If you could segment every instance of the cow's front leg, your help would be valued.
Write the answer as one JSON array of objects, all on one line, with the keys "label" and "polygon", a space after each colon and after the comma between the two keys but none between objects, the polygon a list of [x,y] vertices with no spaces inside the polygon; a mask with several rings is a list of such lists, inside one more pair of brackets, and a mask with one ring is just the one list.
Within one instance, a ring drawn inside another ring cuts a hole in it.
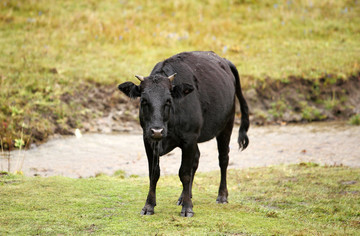
[{"label": "cow's front leg", "polygon": [[[192,170],[191,177],[191,181],[190,185],[191,183],[190,190],[190,198],[192,198],[192,187],[195,174],[198,167],[200,155],[200,150],[199,152],[198,146],[196,146],[197,148],[196,152],[194,157]],[[183,199],[183,195],[184,193],[182,192],[178,200],[177,205],[182,205]]]},{"label": "cow's front leg", "polygon": [[160,172],[159,159],[158,152],[154,152],[154,148],[156,148],[157,147],[152,147],[145,139],[144,142],[147,155],[148,161],[149,173],[149,177],[150,183],[149,190],[146,202],[141,212],[141,215],[153,215],[154,213],[154,208],[156,205],[156,187],[158,180],[160,176]]},{"label": "cow's front leg", "polygon": [[197,156],[198,148],[196,142],[192,142],[194,143],[190,143],[182,148],[182,159],[181,166],[179,172],[179,176],[183,186],[182,197],[182,205],[181,216],[186,217],[192,217],[194,214],[193,210],[193,206],[191,198],[192,187],[192,183],[193,165],[196,154]]}]

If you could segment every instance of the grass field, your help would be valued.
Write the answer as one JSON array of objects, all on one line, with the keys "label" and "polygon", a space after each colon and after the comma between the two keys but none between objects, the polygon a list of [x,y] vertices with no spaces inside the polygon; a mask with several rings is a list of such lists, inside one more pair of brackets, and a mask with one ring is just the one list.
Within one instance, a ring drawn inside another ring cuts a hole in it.
[{"label": "grass field", "polygon": [[145,201],[148,185],[148,179],[144,177],[134,178],[124,178],[103,176],[86,179],[73,179],[61,177],[41,178],[1,175],[0,180],[0,235],[72,235],[91,234],[114,235],[124,234],[141,235],[278,235],[360,235],[360,169],[341,167],[321,167],[313,163],[302,163],[297,165],[256,168],[241,170],[230,170],[229,175],[229,204],[221,205],[215,203],[219,178],[218,172],[200,173],[195,178],[193,199],[195,215],[193,218],[180,218],[180,207],[175,204],[181,191],[181,185],[177,176],[162,177],[158,183],[157,198],[157,205],[154,216],[140,216],[140,211]]},{"label": "grass field", "polygon": [[134,74],[148,75],[155,63],[181,51],[200,50],[212,50],[234,62],[241,74],[243,85],[247,86],[255,80],[268,78],[285,80],[291,75],[312,79],[329,76],[346,78],[360,70],[360,2],[355,0],[305,0],[297,1],[287,0],[273,1],[237,0],[217,1],[211,0],[141,1],[111,0],[67,1],[43,0],[13,1],[5,0],[0,2],[0,118],[2,133],[9,132],[14,139],[20,138],[22,129],[28,138],[33,132],[54,133],[57,127],[81,126],[81,116],[98,117],[102,112],[95,113],[76,100],[65,103],[61,98],[65,93],[76,96],[78,90],[83,90],[85,85],[91,86],[110,85],[115,87],[120,82],[133,79]]}]

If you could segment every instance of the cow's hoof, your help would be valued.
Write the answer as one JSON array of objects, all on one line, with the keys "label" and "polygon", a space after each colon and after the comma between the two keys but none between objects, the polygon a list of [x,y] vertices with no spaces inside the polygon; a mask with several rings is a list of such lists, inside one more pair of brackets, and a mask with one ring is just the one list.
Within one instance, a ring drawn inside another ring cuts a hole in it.
[{"label": "cow's hoof", "polygon": [[192,209],[191,208],[187,208],[183,207],[180,215],[183,217],[193,217],[194,215],[194,213]]},{"label": "cow's hoof", "polygon": [[216,200],[216,203],[221,204],[227,204],[228,202],[227,197],[225,196],[218,196]]},{"label": "cow's hoof", "polygon": [[150,205],[145,205],[141,212],[141,215],[153,215],[154,213],[154,207]]}]

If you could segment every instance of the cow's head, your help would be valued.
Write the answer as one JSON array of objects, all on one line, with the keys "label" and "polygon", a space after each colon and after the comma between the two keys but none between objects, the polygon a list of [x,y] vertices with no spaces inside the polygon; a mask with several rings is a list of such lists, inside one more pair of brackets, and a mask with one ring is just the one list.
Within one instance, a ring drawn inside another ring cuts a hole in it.
[{"label": "cow's head", "polygon": [[135,98],[140,97],[140,111],[139,115],[140,121],[145,137],[150,140],[158,141],[167,136],[168,126],[168,122],[172,115],[175,115],[173,103],[175,99],[179,99],[191,93],[194,89],[192,85],[185,83],[174,85],[172,82],[176,74],[174,74],[168,77],[160,75],[155,75],[147,77],[135,76],[141,81],[140,85],[136,85],[131,82],[126,82],[119,85],[118,88],[130,98]]}]

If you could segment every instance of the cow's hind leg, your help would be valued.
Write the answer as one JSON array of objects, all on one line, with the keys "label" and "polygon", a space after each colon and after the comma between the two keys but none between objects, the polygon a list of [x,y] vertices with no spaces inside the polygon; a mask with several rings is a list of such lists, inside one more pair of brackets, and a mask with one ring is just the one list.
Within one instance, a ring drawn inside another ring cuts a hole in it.
[{"label": "cow's hind leg", "polygon": [[[197,146],[197,153],[196,151],[195,156],[193,162],[193,166],[192,170],[191,177],[190,197],[192,198],[192,187],[195,174],[198,167],[200,155],[200,152]],[[183,201],[183,196],[184,192],[182,192],[178,200],[177,205],[182,205]]]},{"label": "cow's hind leg", "polygon": [[219,188],[218,195],[216,202],[219,203],[226,203],[228,202],[227,197],[228,199],[227,180],[227,169],[229,161],[229,145],[233,127],[234,118],[232,118],[227,124],[225,128],[217,137],[217,143],[219,155],[218,157],[219,159],[219,164],[221,171],[221,179]]}]

